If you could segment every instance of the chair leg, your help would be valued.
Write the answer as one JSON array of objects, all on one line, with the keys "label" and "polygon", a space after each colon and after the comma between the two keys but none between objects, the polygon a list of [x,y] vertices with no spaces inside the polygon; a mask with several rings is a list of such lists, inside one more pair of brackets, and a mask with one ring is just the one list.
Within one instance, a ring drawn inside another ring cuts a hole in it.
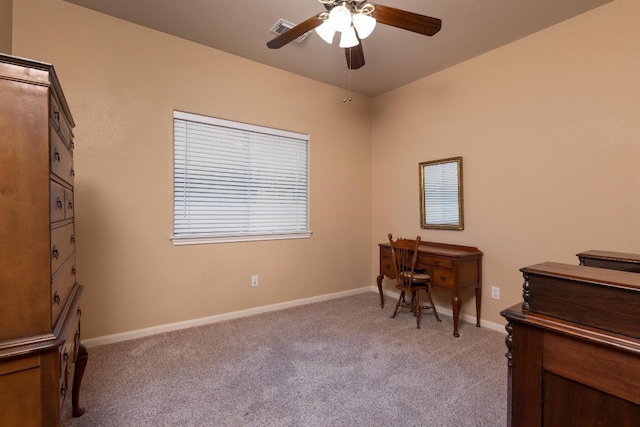
[{"label": "chair leg", "polygon": [[404,300],[405,291],[401,291],[400,297],[399,298],[396,304],[395,309],[391,317],[391,318],[395,318],[395,317],[400,306],[402,301]]},{"label": "chair leg", "polygon": [[438,322],[441,322],[441,319],[439,318],[435,304],[434,304],[429,290],[427,287],[426,292],[427,296],[432,309],[435,317]]}]

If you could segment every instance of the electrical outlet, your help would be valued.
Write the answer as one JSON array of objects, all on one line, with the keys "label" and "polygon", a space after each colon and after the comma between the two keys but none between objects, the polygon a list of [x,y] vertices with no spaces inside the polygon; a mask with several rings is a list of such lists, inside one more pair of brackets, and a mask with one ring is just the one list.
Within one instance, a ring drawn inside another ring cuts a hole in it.
[{"label": "electrical outlet", "polygon": [[252,275],[251,278],[251,286],[254,287],[258,286],[258,275]]},{"label": "electrical outlet", "polygon": [[500,299],[500,289],[497,287],[493,286],[491,289],[491,297],[494,299]]}]

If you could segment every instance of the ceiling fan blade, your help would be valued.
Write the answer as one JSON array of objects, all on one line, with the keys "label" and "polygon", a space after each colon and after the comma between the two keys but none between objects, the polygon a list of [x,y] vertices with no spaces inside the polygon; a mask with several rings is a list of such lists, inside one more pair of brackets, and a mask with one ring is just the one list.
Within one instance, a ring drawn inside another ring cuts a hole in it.
[{"label": "ceiling fan blade", "polygon": [[304,34],[316,28],[324,22],[320,17],[320,14],[312,17],[299,24],[275,38],[267,42],[267,46],[272,49],[276,49],[280,48]]},{"label": "ceiling fan blade", "polygon": [[372,14],[376,21],[391,26],[429,36],[436,34],[441,28],[441,19],[430,17],[398,9],[391,7],[374,4],[375,8]]},{"label": "ceiling fan blade", "polygon": [[348,68],[351,69],[358,69],[365,65],[365,62],[361,40],[360,43],[353,47],[344,49]]}]

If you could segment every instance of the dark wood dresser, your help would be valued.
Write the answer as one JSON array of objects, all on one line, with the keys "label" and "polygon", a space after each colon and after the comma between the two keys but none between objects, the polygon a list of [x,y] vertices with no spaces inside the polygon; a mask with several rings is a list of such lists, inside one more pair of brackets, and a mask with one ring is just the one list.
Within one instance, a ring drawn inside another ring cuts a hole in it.
[{"label": "dark wood dresser", "polygon": [[508,401],[508,426],[636,426],[640,418],[640,275],[630,272],[548,262],[520,269],[524,275],[523,302],[500,312],[507,319]]},{"label": "dark wood dresser", "polygon": [[53,67],[48,64],[0,54],[0,341],[0,426],[55,426],[60,424],[65,400],[71,398],[73,415],[78,416],[85,412],[79,406],[79,389],[87,358],[87,352],[80,342],[81,298],[83,287],[77,283],[75,261],[73,138],[74,122]]},{"label": "dark wood dresser", "polygon": [[579,259],[580,265],[625,271],[640,273],[640,255],[638,254],[616,252],[596,250],[590,250],[576,254]]}]

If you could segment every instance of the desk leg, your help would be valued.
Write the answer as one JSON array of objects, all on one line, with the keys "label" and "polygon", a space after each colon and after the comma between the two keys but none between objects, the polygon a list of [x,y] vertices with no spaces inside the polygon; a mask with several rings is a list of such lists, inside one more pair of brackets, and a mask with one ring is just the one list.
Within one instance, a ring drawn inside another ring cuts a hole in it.
[{"label": "desk leg", "polygon": [[454,337],[458,337],[460,336],[458,330],[459,321],[459,317],[461,306],[461,301],[457,293],[453,293],[451,299],[451,301],[453,312],[454,329],[453,334]]},{"label": "desk leg", "polygon": [[476,327],[480,327],[480,321],[481,305],[482,291],[480,287],[476,287],[475,289],[476,309],[476,316],[477,320]]},{"label": "desk leg", "polygon": [[383,308],[384,306],[384,296],[382,288],[382,283],[384,276],[385,275],[381,274],[377,277],[377,282],[380,298],[380,307]]}]

